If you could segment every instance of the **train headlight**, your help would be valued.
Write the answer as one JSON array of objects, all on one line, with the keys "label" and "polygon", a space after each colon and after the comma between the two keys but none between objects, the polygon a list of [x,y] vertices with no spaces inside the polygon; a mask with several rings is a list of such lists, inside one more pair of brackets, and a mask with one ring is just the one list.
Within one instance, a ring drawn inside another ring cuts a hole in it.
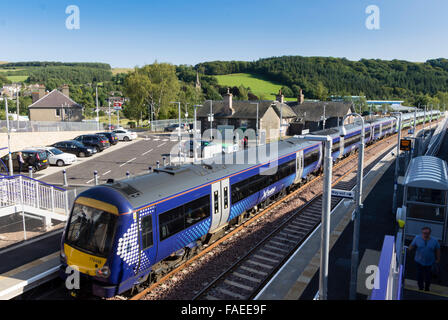
[{"label": "train headlight", "polygon": [[110,276],[110,270],[108,266],[104,266],[104,267],[96,269],[96,274],[98,277],[107,278]]}]

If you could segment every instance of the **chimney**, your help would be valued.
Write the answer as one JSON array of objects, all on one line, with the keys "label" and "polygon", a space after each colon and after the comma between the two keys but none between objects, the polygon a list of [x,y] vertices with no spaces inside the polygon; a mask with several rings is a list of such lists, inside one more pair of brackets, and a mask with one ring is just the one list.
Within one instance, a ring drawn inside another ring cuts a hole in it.
[{"label": "chimney", "polygon": [[230,94],[230,90],[228,87],[227,92],[223,97],[224,103],[224,111],[226,115],[232,115],[234,114],[233,103],[233,96],[231,92]]},{"label": "chimney", "polygon": [[284,103],[284,94],[283,96],[282,92],[280,88],[278,95],[276,97],[276,101],[281,102],[279,103]]},{"label": "chimney", "polygon": [[46,89],[44,85],[38,85],[38,87],[37,91],[33,92],[32,93],[32,103],[36,102],[37,101],[43,97],[44,97],[46,93],[45,90]]},{"label": "chimney", "polygon": [[62,91],[61,91],[65,96],[69,97],[69,86],[65,84],[65,85],[62,86]]},{"label": "chimney", "polygon": [[304,102],[304,95],[302,89],[300,89],[297,101],[299,105],[303,104]]}]

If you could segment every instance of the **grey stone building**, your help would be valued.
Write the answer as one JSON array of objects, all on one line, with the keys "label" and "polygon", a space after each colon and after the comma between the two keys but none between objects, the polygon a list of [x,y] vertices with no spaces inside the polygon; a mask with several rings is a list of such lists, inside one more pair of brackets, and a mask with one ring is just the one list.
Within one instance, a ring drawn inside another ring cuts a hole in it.
[{"label": "grey stone building", "polygon": [[296,115],[292,109],[286,104],[282,100],[278,101],[247,101],[233,100],[233,95],[228,91],[221,101],[206,101],[203,106],[197,111],[197,117],[201,124],[201,129],[202,133],[210,128],[209,114],[212,109],[213,117],[212,127],[217,130],[221,126],[226,126],[234,130],[239,129],[256,129],[257,109],[256,103],[258,103],[258,111],[259,127],[260,131],[264,132],[266,139],[275,139],[279,137],[280,119],[281,117],[284,127],[284,134],[287,134],[287,129],[288,124],[296,119]]},{"label": "grey stone building", "polygon": [[45,93],[45,87],[39,87],[38,92],[32,92],[33,103],[29,107],[30,121],[50,121],[59,122],[63,121],[78,122],[82,121],[83,117],[82,113],[83,107],[69,98],[69,87],[66,85],[62,87],[62,92],[56,89],[49,93]]}]

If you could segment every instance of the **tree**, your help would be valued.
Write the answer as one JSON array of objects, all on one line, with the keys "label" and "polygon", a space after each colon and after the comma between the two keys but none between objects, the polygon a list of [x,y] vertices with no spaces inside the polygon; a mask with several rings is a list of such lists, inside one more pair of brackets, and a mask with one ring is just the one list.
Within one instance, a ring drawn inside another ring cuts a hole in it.
[{"label": "tree", "polygon": [[131,102],[127,107],[126,113],[133,119],[138,120],[141,114],[148,115],[148,106],[152,106],[156,119],[169,117],[169,110],[173,108],[171,102],[178,98],[180,86],[176,73],[176,67],[167,63],[156,63],[148,65],[141,68],[137,68],[126,77],[124,88],[126,96],[130,98]]},{"label": "tree", "polygon": [[328,96],[328,90],[320,80],[317,85],[316,90],[317,98],[322,101],[323,101],[327,100]]}]

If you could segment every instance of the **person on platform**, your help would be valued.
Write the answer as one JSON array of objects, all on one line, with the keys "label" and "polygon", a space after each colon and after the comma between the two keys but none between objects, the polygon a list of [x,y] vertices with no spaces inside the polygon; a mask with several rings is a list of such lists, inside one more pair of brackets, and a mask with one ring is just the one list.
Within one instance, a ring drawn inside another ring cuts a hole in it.
[{"label": "person on platform", "polygon": [[437,240],[431,237],[431,229],[428,227],[423,227],[422,230],[422,234],[415,237],[409,247],[409,251],[416,249],[415,257],[414,259],[416,263],[417,267],[417,277],[419,289],[421,290],[430,291],[431,275],[432,269],[436,262],[438,265],[440,262],[440,246]]},{"label": "person on platform", "polygon": [[23,169],[24,163],[25,163],[23,158],[22,156],[22,152],[18,152],[17,158],[19,170],[18,170],[20,175],[20,172],[22,172],[22,167]]}]

